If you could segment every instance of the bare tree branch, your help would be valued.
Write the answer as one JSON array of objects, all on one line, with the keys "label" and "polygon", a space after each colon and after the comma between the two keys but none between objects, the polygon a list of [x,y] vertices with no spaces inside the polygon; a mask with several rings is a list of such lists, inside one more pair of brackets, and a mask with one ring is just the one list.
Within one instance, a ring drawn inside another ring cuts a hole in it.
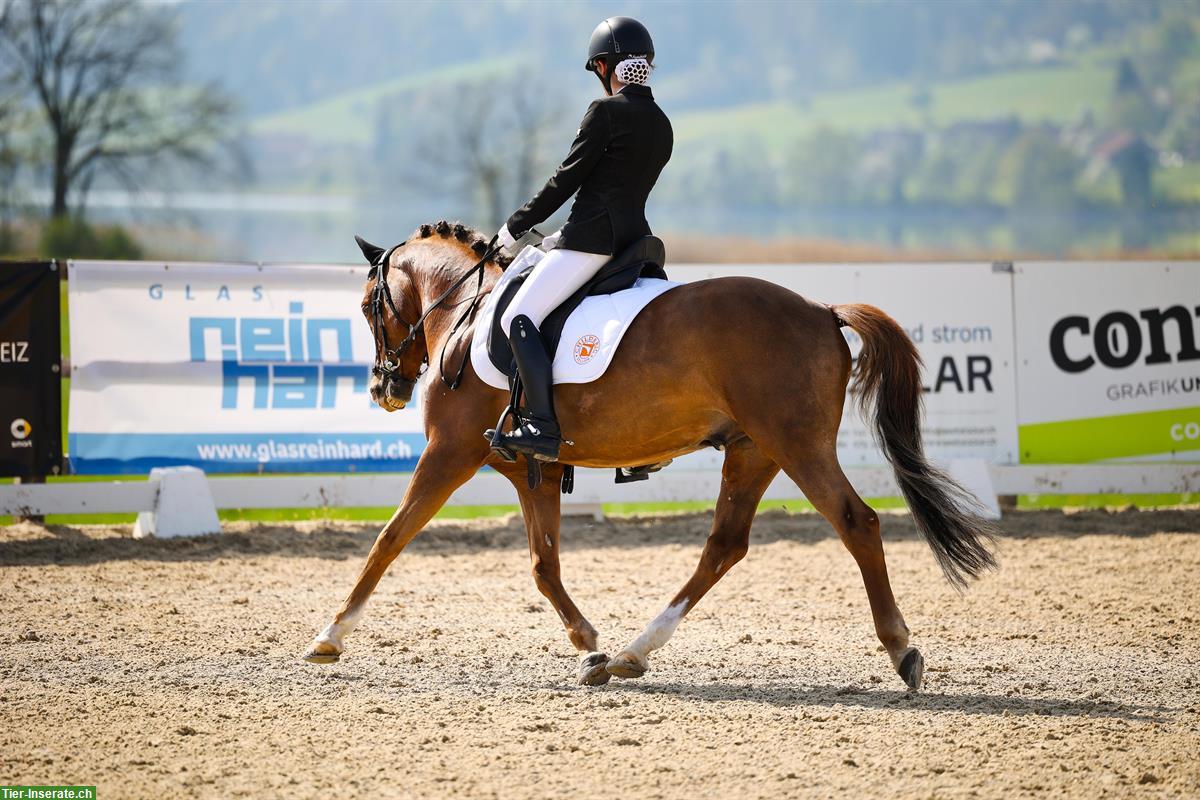
[{"label": "bare tree branch", "polygon": [[137,177],[170,160],[208,164],[218,152],[216,146],[228,137],[235,111],[232,102],[214,87],[185,87],[180,84],[177,65],[180,61],[172,9],[135,0],[12,0],[4,3],[0,15],[0,57],[12,61],[20,83],[40,108],[52,135],[53,217],[67,214],[71,195],[102,172],[131,187],[137,185]]},{"label": "bare tree branch", "polygon": [[561,154],[545,146],[559,130],[562,103],[557,95],[533,91],[515,75],[509,79],[481,84],[463,84],[452,90],[456,101],[451,114],[439,114],[417,142],[415,162],[408,166],[405,177],[440,191],[450,189],[466,200],[479,204],[487,225],[496,227],[531,196]]}]

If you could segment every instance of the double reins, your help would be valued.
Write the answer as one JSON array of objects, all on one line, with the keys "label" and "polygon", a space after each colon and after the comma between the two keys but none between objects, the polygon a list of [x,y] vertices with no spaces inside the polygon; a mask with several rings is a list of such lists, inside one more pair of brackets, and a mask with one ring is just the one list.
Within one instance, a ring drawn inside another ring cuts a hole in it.
[{"label": "double reins", "polygon": [[[371,310],[374,325],[382,344],[371,372],[378,377],[414,382],[424,373],[423,369],[411,379],[402,376],[400,364],[403,354],[424,331],[423,325],[427,317],[438,308],[473,275],[478,276],[475,293],[467,307],[450,328],[446,342],[439,356],[439,369],[443,381],[450,390],[456,390],[460,384],[470,353],[469,349],[463,357],[452,381],[447,379],[444,364],[445,353],[459,328],[474,316],[482,291],[485,264],[501,249],[497,246],[497,236],[493,236],[480,260],[458,278],[428,306],[413,324],[404,322],[394,301],[387,280],[391,257],[394,252],[405,245],[407,241],[391,246],[370,268],[367,278],[376,277],[376,284],[372,293]],[[384,318],[386,309],[390,309],[396,320],[408,327],[407,336],[394,348],[390,348]],[[428,353],[423,363],[428,364]]]}]

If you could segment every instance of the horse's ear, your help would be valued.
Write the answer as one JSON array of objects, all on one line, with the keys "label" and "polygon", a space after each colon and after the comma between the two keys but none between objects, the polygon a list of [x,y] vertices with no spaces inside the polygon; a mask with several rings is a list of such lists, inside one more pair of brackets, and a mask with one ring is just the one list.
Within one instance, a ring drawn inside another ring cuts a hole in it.
[{"label": "horse's ear", "polygon": [[369,264],[375,265],[386,250],[368,242],[361,237],[356,235],[355,240]]}]

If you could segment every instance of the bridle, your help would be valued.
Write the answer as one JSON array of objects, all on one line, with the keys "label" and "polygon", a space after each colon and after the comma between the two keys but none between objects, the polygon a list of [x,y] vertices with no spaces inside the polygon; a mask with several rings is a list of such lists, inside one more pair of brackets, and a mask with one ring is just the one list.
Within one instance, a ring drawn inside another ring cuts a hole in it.
[{"label": "bridle", "polygon": [[[425,319],[442,304],[474,274],[478,279],[475,295],[451,328],[439,358],[439,365],[443,382],[452,390],[458,389],[470,353],[465,354],[453,380],[447,380],[444,368],[444,357],[454,334],[468,318],[472,319],[482,292],[484,266],[499,250],[495,235],[479,261],[451,284],[449,288],[433,301],[429,305],[415,322],[409,324],[403,320],[393,299],[387,279],[392,254],[408,242],[398,243],[387,250],[371,266],[366,277],[376,279],[370,303],[370,315],[382,347],[378,348],[372,372],[376,377],[414,385],[426,371],[429,361],[428,353],[423,360],[421,369],[410,379],[401,373],[401,361],[404,354],[423,332]],[[408,328],[405,338],[393,349],[389,344],[384,316],[389,308],[395,319]]]}]

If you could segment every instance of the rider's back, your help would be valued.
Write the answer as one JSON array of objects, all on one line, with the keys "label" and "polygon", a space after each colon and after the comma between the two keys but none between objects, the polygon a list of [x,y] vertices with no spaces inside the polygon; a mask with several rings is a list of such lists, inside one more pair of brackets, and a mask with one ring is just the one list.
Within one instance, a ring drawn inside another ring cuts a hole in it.
[{"label": "rider's back", "polygon": [[573,194],[577,195],[557,246],[565,250],[597,254],[616,254],[640,237],[652,234],[645,216],[646,200],[673,149],[673,134],[670,122],[654,100],[649,87],[632,84],[613,95],[593,102],[588,108],[570,153],[542,190],[507,220],[506,231],[523,232],[547,218]]},{"label": "rider's back", "polygon": [[610,132],[608,144],[595,167],[581,185],[563,232],[564,242],[570,241],[572,247],[593,252],[619,252],[635,240],[652,232],[645,216],[646,199],[671,155],[673,144],[673,132],[669,119],[654,100],[649,87],[631,84],[612,96],[596,101],[589,111],[603,116]]}]

